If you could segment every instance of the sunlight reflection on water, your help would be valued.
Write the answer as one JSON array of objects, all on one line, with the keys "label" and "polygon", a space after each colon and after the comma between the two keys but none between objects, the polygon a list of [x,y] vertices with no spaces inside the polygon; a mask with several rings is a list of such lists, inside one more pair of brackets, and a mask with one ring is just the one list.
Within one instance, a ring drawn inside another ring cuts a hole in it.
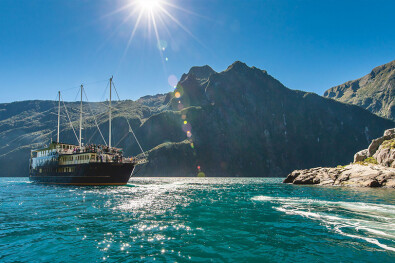
[{"label": "sunlight reflection on water", "polygon": [[94,262],[157,261],[161,262],[212,261],[218,262],[265,261],[271,262],[286,261],[291,258],[294,262],[321,261],[338,262],[340,253],[343,261],[355,261],[355,259],[378,260],[389,263],[395,255],[391,250],[394,245],[393,237],[395,193],[381,189],[356,189],[295,186],[281,184],[281,179],[257,178],[134,178],[124,187],[62,187],[31,184],[25,179],[5,178],[0,180],[0,261],[8,262],[23,261],[69,262],[86,261]]}]

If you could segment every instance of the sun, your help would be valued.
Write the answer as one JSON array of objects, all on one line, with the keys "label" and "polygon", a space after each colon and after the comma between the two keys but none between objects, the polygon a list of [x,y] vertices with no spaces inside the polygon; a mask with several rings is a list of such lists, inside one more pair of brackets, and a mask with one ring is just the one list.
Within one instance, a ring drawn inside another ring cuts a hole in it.
[{"label": "sun", "polygon": [[160,8],[161,6],[161,0],[137,0],[137,2],[141,9],[145,10],[143,11],[153,12]]},{"label": "sun", "polygon": [[117,28],[118,31],[124,23],[125,25],[128,21],[132,21],[129,39],[123,53],[122,60],[124,59],[135,36],[139,29],[147,29],[143,37],[148,38],[155,37],[156,45],[158,48],[163,65],[169,60],[164,54],[168,45],[165,39],[169,39],[174,42],[176,41],[169,27],[170,24],[173,29],[175,26],[180,28],[204,47],[206,47],[183,23],[179,21],[173,13],[177,11],[179,14],[188,15],[193,15],[202,18],[207,19],[207,18],[184,8],[184,7],[174,4],[180,0],[117,0],[123,3],[119,8],[105,15],[106,16],[115,16],[122,12],[127,14],[122,23]]}]

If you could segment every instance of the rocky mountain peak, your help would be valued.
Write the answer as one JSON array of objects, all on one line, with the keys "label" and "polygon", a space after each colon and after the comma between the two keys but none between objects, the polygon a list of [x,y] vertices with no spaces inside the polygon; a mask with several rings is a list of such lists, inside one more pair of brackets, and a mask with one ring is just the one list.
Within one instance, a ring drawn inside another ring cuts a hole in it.
[{"label": "rocky mountain peak", "polygon": [[386,64],[379,66],[375,68],[371,71],[370,76],[371,77],[373,78],[379,74],[383,71],[391,71],[395,70],[395,60],[392,61]]},{"label": "rocky mountain peak", "polygon": [[194,75],[196,79],[201,80],[207,80],[212,74],[216,73],[210,66],[206,65],[202,66],[197,66],[193,67],[189,70],[188,74],[183,74],[180,81],[182,82],[183,81],[189,76]]},{"label": "rocky mountain peak", "polygon": [[247,71],[251,69],[249,66],[244,63],[240,61],[236,61],[231,65],[229,66],[225,72],[232,71],[243,72]]}]

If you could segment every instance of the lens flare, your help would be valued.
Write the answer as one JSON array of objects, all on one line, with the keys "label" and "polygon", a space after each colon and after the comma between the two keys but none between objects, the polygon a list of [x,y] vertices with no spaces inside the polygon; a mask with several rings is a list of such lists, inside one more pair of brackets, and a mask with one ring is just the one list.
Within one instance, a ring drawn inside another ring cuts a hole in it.
[{"label": "lens flare", "polygon": [[168,78],[168,82],[171,87],[176,87],[178,82],[178,80],[176,76],[174,75],[170,75]]},{"label": "lens flare", "polygon": [[168,46],[167,41],[163,40],[159,40],[161,41],[158,41],[157,48],[162,51],[165,51],[167,47]]},{"label": "lens flare", "polygon": [[176,93],[175,91],[175,96],[177,99],[181,97],[181,93],[177,91]]},{"label": "lens flare", "polygon": [[192,127],[190,124],[184,124],[182,127],[183,131],[187,133],[191,131]]}]

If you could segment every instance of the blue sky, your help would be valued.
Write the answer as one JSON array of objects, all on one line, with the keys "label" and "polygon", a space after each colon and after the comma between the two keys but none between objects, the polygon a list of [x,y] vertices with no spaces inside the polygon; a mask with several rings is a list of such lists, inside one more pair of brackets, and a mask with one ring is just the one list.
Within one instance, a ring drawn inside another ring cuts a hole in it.
[{"label": "blue sky", "polygon": [[209,64],[216,71],[223,71],[236,60],[264,69],[289,88],[315,92],[321,95],[326,89],[363,76],[376,66],[395,60],[395,32],[394,19],[395,1],[305,0],[167,0],[168,4],[160,4],[173,19],[158,7],[153,10],[159,38],[164,48],[160,53],[155,32],[152,27],[149,33],[148,12],[146,8],[129,47],[128,42],[137,20],[141,6],[130,0],[0,0],[0,56],[1,102],[7,102],[31,99],[55,99],[58,90],[63,90],[65,99],[74,100],[79,85],[84,82],[90,101],[105,100],[106,79],[114,74],[114,81],[122,99],[136,99],[142,96],[168,92],[173,90],[167,79],[172,75],[179,77],[192,66]]}]

